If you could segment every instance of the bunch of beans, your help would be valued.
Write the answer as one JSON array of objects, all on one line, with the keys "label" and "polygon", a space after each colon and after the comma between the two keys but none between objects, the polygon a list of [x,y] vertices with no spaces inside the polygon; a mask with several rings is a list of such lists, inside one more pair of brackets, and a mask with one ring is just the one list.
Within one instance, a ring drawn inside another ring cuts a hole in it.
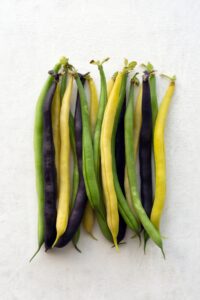
[{"label": "bunch of beans", "polygon": [[[165,200],[166,188],[166,176],[164,134],[165,125],[169,107],[175,88],[175,76],[171,77],[164,75],[169,81],[168,87],[159,107],[157,102],[156,83],[156,73],[151,63],[141,65],[143,69],[141,81],[138,77],[138,73],[132,70],[138,65],[135,61],[129,62],[125,58],[123,68],[117,72],[107,81],[104,71],[103,64],[109,60],[93,61],[89,62],[98,67],[100,79],[100,95],[98,96],[95,83],[90,74],[80,74],[69,62],[67,58],[62,57],[49,74],[38,99],[35,112],[34,141],[36,180],[36,185],[38,200],[38,249],[32,258],[37,254],[44,243],[46,251],[54,247],[62,248],[71,241],[76,249],[80,251],[77,245],[79,240],[81,225],[92,238],[96,239],[93,233],[95,218],[103,235],[118,250],[119,245],[123,243],[127,227],[134,232],[134,236],[144,239],[144,250],[150,238],[161,250],[164,257],[163,243],[159,228]],[[75,85],[77,86],[76,102],[72,105],[72,92]],[[137,159],[139,163],[139,169],[140,181],[137,175]],[[70,108],[75,105],[74,114]],[[71,162],[73,158],[73,169]]]}]

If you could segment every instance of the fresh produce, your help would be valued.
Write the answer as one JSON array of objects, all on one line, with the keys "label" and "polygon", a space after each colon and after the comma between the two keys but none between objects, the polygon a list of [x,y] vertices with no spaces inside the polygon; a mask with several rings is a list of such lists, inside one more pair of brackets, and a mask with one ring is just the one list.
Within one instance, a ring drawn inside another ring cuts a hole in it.
[{"label": "fresh produce", "polygon": [[164,136],[164,132],[166,120],[169,108],[175,88],[175,84],[176,76],[172,77],[169,77],[170,83],[165,94],[160,106],[155,124],[154,137],[154,142],[155,164],[156,181],[155,186],[155,197],[151,214],[151,221],[154,225],[159,231],[160,220],[164,206],[166,190],[166,166],[165,153]]},{"label": "fresh produce", "polygon": [[70,196],[70,141],[69,124],[70,104],[72,92],[73,82],[73,78],[74,77],[70,76],[65,93],[63,97],[62,102],[60,113],[60,136],[61,140],[60,157],[60,182],[59,186],[58,207],[56,223],[56,229],[57,233],[56,238],[54,242],[53,247],[56,245],[59,239],[64,233],[67,227],[68,220],[69,216]]},{"label": "fresh produce", "polygon": [[[171,80],[159,108],[156,87],[156,74],[152,64],[142,65],[145,69],[140,85],[138,72],[132,75],[129,83],[129,75],[136,66],[136,61],[129,62],[125,58],[123,70],[117,72],[107,81],[103,65],[108,59],[90,62],[98,67],[100,78],[100,94],[98,94],[95,82],[90,73],[84,75],[80,74],[74,66],[68,63],[68,59],[63,56],[50,73],[41,92],[36,105],[34,131],[34,147],[37,197],[38,201],[38,247],[31,260],[35,257],[44,243],[46,251],[54,247],[61,248],[72,242],[77,250],[81,252],[77,245],[80,239],[81,225],[90,236],[96,240],[94,233],[94,221],[96,220],[104,237],[119,250],[118,245],[125,241],[126,228],[132,230],[134,236],[143,237],[144,249],[149,238],[161,249],[164,257],[163,243],[160,231],[160,222],[164,206],[166,194],[166,166],[164,136],[165,125],[170,103],[175,89],[175,77],[164,76]],[[77,94],[74,114],[72,101],[75,82],[77,87]],[[140,180],[138,180],[136,163],[138,156]],[[153,160],[155,168],[155,184],[152,164]],[[89,94],[88,100],[86,90],[87,86]]]}]

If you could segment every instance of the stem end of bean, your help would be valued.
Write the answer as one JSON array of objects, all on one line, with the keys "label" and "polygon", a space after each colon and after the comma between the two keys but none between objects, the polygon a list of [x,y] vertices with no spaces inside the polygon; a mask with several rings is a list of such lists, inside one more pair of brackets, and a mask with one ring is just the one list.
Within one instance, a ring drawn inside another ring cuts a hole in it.
[{"label": "stem end of bean", "polygon": [[176,76],[175,75],[171,76],[164,74],[160,74],[160,76],[168,79],[172,82],[175,83],[176,79]]}]

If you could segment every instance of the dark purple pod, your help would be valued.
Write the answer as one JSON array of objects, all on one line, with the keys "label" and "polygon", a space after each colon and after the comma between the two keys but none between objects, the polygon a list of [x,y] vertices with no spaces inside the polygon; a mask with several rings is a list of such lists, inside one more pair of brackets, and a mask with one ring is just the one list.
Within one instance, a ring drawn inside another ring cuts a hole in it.
[{"label": "dark purple pod", "polygon": [[44,212],[45,228],[44,233],[45,249],[48,250],[52,245],[56,237],[56,219],[57,213],[56,204],[57,194],[56,177],[55,156],[55,152],[53,138],[52,126],[51,111],[51,107],[58,80],[58,76],[55,74],[55,78],[46,96],[43,107],[43,160],[44,182],[44,193],[45,199],[44,208]]},{"label": "dark purple pod", "polygon": [[[56,245],[56,247],[61,248],[67,245],[72,239],[74,235],[78,229],[81,223],[82,217],[83,219],[84,210],[86,205],[87,199],[84,181],[82,167],[82,125],[81,110],[79,92],[77,95],[75,114],[74,119],[75,131],[76,151],[78,163],[79,177],[79,182],[78,189],[73,209],[72,210],[69,219],[67,228],[65,232],[61,237]],[[83,85],[85,80],[82,76],[81,77],[80,76]]]},{"label": "dark purple pod", "polygon": [[152,121],[151,98],[150,94],[149,79],[148,81],[149,74],[145,73],[143,77],[143,85],[142,108],[142,123],[140,135],[139,146],[139,159],[140,167],[141,197],[142,203],[145,210],[148,216],[150,217],[153,203],[152,180],[152,164],[151,160],[152,152],[152,138],[153,134]]}]

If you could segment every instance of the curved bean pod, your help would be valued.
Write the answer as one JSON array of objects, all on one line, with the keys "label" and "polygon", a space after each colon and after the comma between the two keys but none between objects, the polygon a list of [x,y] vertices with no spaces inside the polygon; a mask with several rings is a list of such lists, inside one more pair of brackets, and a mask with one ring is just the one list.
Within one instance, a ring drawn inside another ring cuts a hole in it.
[{"label": "curved bean pod", "polygon": [[64,233],[67,227],[68,220],[69,214],[70,192],[70,142],[69,125],[70,103],[72,91],[73,83],[73,77],[71,76],[68,83],[67,88],[63,97],[60,115],[60,133],[61,139],[60,162],[60,187],[59,192],[58,209],[56,223],[56,227],[57,233],[56,238],[54,242],[53,247],[56,245],[59,239]]},{"label": "curved bean pod", "polygon": [[[75,112],[74,121],[74,125],[72,117],[70,119],[71,135],[71,141],[75,140],[77,142],[74,144],[75,148],[78,166],[79,179],[77,192],[74,200],[72,204],[72,210],[70,215],[68,224],[67,228],[65,232],[58,241],[57,245],[55,246],[59,248],[63,247],[69,243],[76,233],[78,229],[82,219],[87,198],[85,188],[83,176],[82,165],[82,122],[80,102],[80,97],[78,92],[77,96]],[[78,233],[74,241],[75,247],[78,241],[79,235]],[[85,81],[81,78],[82,83]],[[75,135],[73,137],[73,130]],[[74,131],[73,129],[74,126]]]},{"label": "curved bean pod", "polygon": [[[124,130],[124,119],[126,107],[126,93],[125,93],[123,102],[119,118],[117,121],[115,117],[115,122],[118,123],[118,127],[116,123],[117,128],[115,142],[115,153],[116,167],[117,175],[122,192],[124,195],[124,182],[125,162],[125,151]],[[119,229],[117,237],[117,240],[118,244],[124,239],[126,232],[126,224],[121,214],[119,212]]]},{"label": "curved bean pod", "polygon": [[161,104],[159,110],[155,125],[154,136],[154,144],[155,166],[156,179],[155,188],[155,197],[151,214],[151,221],[158,230],[164,205],[166,192],[166,173],[165,156],[164,133],[165,125],[170,103],[175,89],[175,76],[170,79],[170,83],[165,94]]},{"label": "curved bean pod", "polygon": [[146,214],[144,209],[143,209],[138,191],[137,186],[136,174],[135,167],[135,161],[133,158],[134,147],[133,146],[133,125],[132,127],[133,121],[133,112],[134,90],[134,86],[136,81],[135,77],[131,83],[128,102],[125,117],[125,144],[126,160],[128,175],[132,201],[137,214],[144,228],[147,232],[148,234],[151,238],[161,250],[164,256],[162,241],[161,237],[158,231],[151,222]]},{"label": "curved bean pod", "polygon": [[100,198],[100,191],[95,170],[95,166],[93,148],[91,135],[90,130],[89,121],[89,117],[87,101],[84,89],[80,79],[77,72],[74,74],[76,81],[77,85],[80,95],[81,112],[82,118],[83,132],[82,137],[83,145],[83,149],[82,153],[83,157],[83,173],[86,190],[87,196],[90,202],[91,206],[95,211],[97,218],[99,224],[102,232],[107,239],[112,241],[112,238],[106,222],[105,216]]},{"label": "curved bean pod", "polygon": [[[123,79],[122,82],[121,88],[120,90],[119,103],[116,116],[115,118],[115,122],[112,139],[112,147],[113,167],[113,173],[115,188],[118,200],[118,205],[120,213],[128,226],[139,235],[140,231],[140,226],[133,213],[132,213],[124,196],[124,190],[123,183],[124,171],[123,173],[124,168],[120,171],[121,177],[122,178],[118,177],[119,172],[117,172],[117,168],[116,164],[117,160],[115,162],[115,147],[114,149],[115,134],[117,126],[120,111],[123,104],[126,105],[125,99],[126,87],[127,78],[127,74],[125,74]],[[119,164],[120,162],[120,156],[119,158]]]},{"label": "curved bean pod", "polygon": [[[134,108],[133,125],[134,138],[133,139],[134,147],[134,151],[133,156],[136,162],[137,158],[138,148],[142,119],[142,85],[140,85],[139,90],[138,97],[137,95],[136,103]],[[136,213],[132,204],[130,189],[129,182],[128,178],[127,167],[125,169],[125,180],[124,184],[125,188],[125,193],[127,200],[128,204],[137,220],[138,221],[139,221]]]},{"label": "curved bean pod", "polygon": [[[90,123],[92,135],[93,136],[96,124],[97,117],[98,111],[98,105],[99,105],[98,101],[98,97],[95,83],[93,79],[88,75],[86,78],[86,79],[88,82],[90,93],[90,110],[89,114],[90,118]],[[96,239],[93,235],[92,231],[94,226],[95,218],[94,212],[88,200],[84,213],[83,220],[83,226],[85,230],[92,238]]]},{"label": "curved bean pod", "polygon": [[[44,241],[44,178],[43,171],[42,154],[43,132],[43,114],[42,109],[45,98],[48,91],[51,85],[53,80],[52,76],[49,76],[45,83],[37,101],[35,110],[34,133],[34,153],[35,165],[36,183],[36,187],[38,202],[38,248],[30,260],[30,261],[36,256],[40,249]],[[58,72],[62,65],[67,65],[68,61],[65,57],[62,57],[59,63],[54,66],[53,70],[55,73]]]},{"label": "curved bean pod", "polygon": [[149,80],[149,74],[145,73],[143,77],[143,85],[142,108],[142,124],[140,133],[139,148],[139,154],[140,170],[141,198],[143,207],[148,217],[150,217],[153,202],[152,181],[152,174],[151,157],[152,151],[151,153],[152,141],[152,119],[151,102]]},{"label": "curved bean pod", "polygon": [[43,107],[43,161],[44,183],[44,188],[45,204],[44,208],[45,224],[45,231],[44,235],[45,247],[46,251],[51,247],[55,238],[56,234],[56,215],[57,213],[56,209],[57,191],[56,170],[55,161],[55,152],[53,138],[52,120],[51,113],[52,104],[57,84],[59,78],[58,75],[55,75],[55,79],[52,84],[46,96]]}]

